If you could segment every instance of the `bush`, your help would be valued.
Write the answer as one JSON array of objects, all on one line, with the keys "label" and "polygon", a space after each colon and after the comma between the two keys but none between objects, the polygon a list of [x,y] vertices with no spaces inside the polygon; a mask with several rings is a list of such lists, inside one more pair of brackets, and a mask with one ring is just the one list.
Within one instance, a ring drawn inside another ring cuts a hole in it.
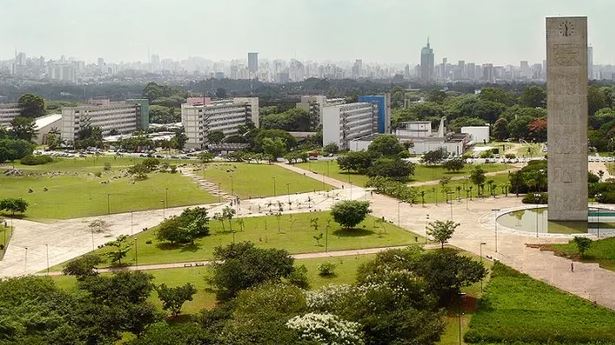
[{"label": "bush", "polygon": [[324,262],[318,266],[319,275],[325,277],[334,276],[335,274],[334,269],[335,271],[336,266],[334,263],[328,262]]},{"label": "bush", "polygon": [[79,279],[89,276],[93,276],[98,274],[95,268],[98,264],[102,263],[102,259],[98,255],[90,254],[86,254],[70,261],[69,261],[63,270],[64,275],[71,275],[75,276]]},{"label": "bush", "polygon": [[181,215],[172,217],[165,220],[160,225],[156,235],[159,241],[167,241],[173,244],[193,244],[195,239],[209,234],[209,230],[208,225],[209,219],[205,208],[195,207],[197,208],[189,208],[183,211]]},{"label": "bush", "polygon": [[526,204],[548,204],[548,193],[530,193],[523,197],[522,202]]},{"label": "bush", "polygon": [[404,161],[398,158],[379,158],[374,162],[372,166],[368,168],[367,175],[371,177],[378,176],[387,177],[396,180],[404,182],[408,180],[409,176],[414,173],[414,164]]},{"label": "bush", "polygon": [[20,159],[21,164],[26,165],[42,165],[48,163],[53,162],[53,158],[49,156],[45,155],[28,155]]},{"label": "bush", "polygon": [[366,187],[370,187],[374,188],[379,193],[391,196],[400,200],[406,202],[414,204],[418,195],[416,188],[410,187],[404,183],[385,177],[376,176],[369,179],[367,183],[366,182]]}]

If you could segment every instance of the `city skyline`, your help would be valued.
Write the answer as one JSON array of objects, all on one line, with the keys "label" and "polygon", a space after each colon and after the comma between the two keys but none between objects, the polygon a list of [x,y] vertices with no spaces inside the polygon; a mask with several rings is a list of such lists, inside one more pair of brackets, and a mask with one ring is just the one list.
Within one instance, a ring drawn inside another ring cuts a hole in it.
[{"label": "city skyline", "polygon": [[[502,1],[434,1],[429,3],[389,0],[375,2],[371,0],[358,1],[342,0],[333,2],[298,0],[289,7],[287,1],[271,0],[255,3],[245,0],[232,0],[228,3],[186,0],[172,3],[138,0],[122,3],[121,11],[110,1],[95,0],[81,3],[67,0],[48,2],[37,0],[20,1],[8,0],[2,6],[9,19],[0,23],[0,32],[6,33],[0,52],[0,60],[12,59],[16,52],[26,51],[31,56],[42,56],[58,58],[63,55],[94,63],[100,56],[111,62],[148,61],[152,54],[176,60],[199,57],[215,61],[244,59],[248,51],[259,52],[259,60],[276,59],[310,61],[351,61],[361,58],[364,63],[403,64],[415,65],[420,62],[420,50],[429,35],[437,64],[445,56],[450,61],[464,60],[501,65],[516,65],[522,60],[541,62],[544,58],[544,16],[565,14],[586,15],[590,16],[589,43],[595,48],[594,64],[615,64],[615,47],[608,46],[610,23],[609,13],[615,8],[615,4],[602,0],[591,1],[592,5],[571,0],[534,2],[526,0],[512,2]],[[53,20],[47,15],[54,12]]]}]

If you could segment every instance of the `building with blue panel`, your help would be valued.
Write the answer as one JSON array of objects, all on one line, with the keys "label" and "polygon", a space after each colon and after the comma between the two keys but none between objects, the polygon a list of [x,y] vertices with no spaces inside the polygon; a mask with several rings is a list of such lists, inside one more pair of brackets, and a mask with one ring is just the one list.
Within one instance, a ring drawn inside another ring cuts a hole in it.
[{"label": "building with blue panel", "polygon": [[378,133],[391,133],[391,99],[389,93],[385,93],[384,95],[373,95],[359,96],[358,102],[366,102],[376,104],[378,108],[377,115],[378,113]]}]

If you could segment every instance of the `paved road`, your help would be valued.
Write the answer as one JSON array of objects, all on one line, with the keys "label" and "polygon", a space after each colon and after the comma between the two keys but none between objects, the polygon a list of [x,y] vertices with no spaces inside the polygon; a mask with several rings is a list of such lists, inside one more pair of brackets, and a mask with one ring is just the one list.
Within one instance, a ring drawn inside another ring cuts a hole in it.
[{"label": "paved road", "polygon": [[[373,215],[383,217],[420,234],[425,236],[425,227],[429,221],[451,219],[451,211],[453,220],[461,224],[450,241],[452,245],[477,254],[487,255],[535,278],[609,308],[615,309],[615,294],[612,289],[615,285],[615,272],[599,268],[597,264],[574,262],[574,272],[570,271],[571,260],[556,256],[551,253],[528,247],[525,244],[567,242],[570,236],[547,236],[541,234],[538,238],[534,235],[516,233],[500,226],[497,235],[497,253],[496,249],[496,235],[493,209],[504,209],[522,206],[521,199],[514,196],[482,199],[468,202],[464,201],[438,205],[430,204],[425,207],[400,203],[395,199],[375,193],[371,200]],[[349,187],[347,183],[309,172],[294,166],[280,165],[290,170],[301,173],[318,180],[325,178],[326,182],[332,185]]]},{"label": "paved road", "polygon": [[[291,255],[294,259],[312,259],[319,258],[338,257],[362,255],[374,254],[391,249],[400,249],[408,247],[406,246],[391,246],[389,247],[367,248],[366,249],[348,250],[321,252],[297,254]],[[190,262],[182,262],[162,264],[133,265],[120,268],[107,268],[98,270],[99,273],[127,270],[133,271],[142,270],[148,270],[171,269],[197,267],[210,265],[213,261],[194,261]],[[55,271],[48,274],[44,273],[40,273],[37,275],[46,275],[55,276],[64,274],[60,271]],[[426,248],[439,248],[439,244],[429,244],[423,247]]]}]

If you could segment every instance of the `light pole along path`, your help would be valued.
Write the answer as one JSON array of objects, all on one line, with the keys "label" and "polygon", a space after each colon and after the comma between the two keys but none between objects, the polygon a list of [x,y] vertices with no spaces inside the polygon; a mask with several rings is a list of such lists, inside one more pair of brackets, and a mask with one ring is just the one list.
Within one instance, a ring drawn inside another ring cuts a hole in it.
[{"label": "light pole along path", "polygon": [[[615,272],[600,268],[597,264],[576,262],[574,272],[570,272],[570,260],[554,255],[550,252],[528,247],[527,244],[548,243],[565,243],[569,239],[564,237],[537,237],[533,234],[514,233],[498,228],[497,253],[495,249],[495,219],[492,209],[504,209],[522,206],[521,198],[500,196],[473,200],[467,204],[462,201],[454,201],[452,205],[442,204],[438,206],[427,204],[423,208],[420,204],[412,205],[401,202],[399,213],[401,227],[424,236],[427,223],[434,220],[445,220],[450,218],[450,207],[454,208],[455,222],[461,223],[449,243],[464,250],[480,255],[482,249],[482,254],[490,258],[496,259],[534,278],[611,309],[615,310],[615,293],[612,293],[612,288],[615,284]],[[375,194],[370,198],[372,214],[378,217],[383,217],[397,224],[397,212],[398,200],[384,195]],[[349,183],[341,181],[288,164],[278,164],[279,166],[340,188],[350,188]]]}]

